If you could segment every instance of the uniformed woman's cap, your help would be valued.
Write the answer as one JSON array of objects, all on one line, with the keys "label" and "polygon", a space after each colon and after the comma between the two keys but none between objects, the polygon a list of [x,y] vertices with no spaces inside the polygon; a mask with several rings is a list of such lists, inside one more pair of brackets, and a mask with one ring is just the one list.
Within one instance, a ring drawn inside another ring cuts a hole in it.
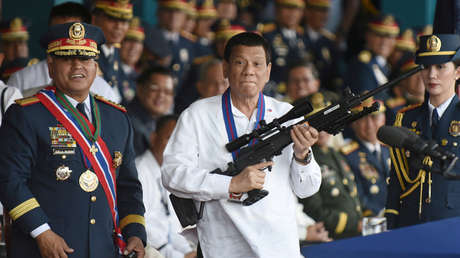
[{"label": "uniformed woman's cap", "polygon": [[384,36],[388,36],[395,37],[399,35],[400,29],[395,19],[392,15],[383,15],[375,18],[375,19],[368,23],[368,29],[373,32],[380,35]]},{"label": "uniformed woman's cap", "polygon": [[1,23],[0,26],[0,33],[2,41],[27,41],[29,38],[29,34],[27,28],[24,21],[21,18],[17,17],[10,20]]},{"label": "uniformed woman's cap", "polygon": [[305,7],[305,3],[304,0],[275,0],[275,2],[277,5],[284,6],[292,7],[303,8]]},{"label": "uniformed woman's cap", "polygon": [[99,27],[84,23],[75,22],[75,23],[58,24],[50,27],[45,35],[41,38],[40,43],[47,53],[55,56],[70,57],[80,57],[95,58],[99,53],[99,46],[105,42],[104,34]]},{"label": "uniformed woman's cap", "polygon": [[420,37],[419,49],[416,53],[416,58],[415,62],[418,64],[429,65],[436,64],[440,64],[456,60],[460,58],[459,52],[460,46],[460,35],[454,34],[434,34]]},{"label": "uniformed woman's cap", "polygon": [[197,10],[197,14],[199,19],[214,19],[218,17],[218,14],[216,8],[215,8],[213,0],[205,0],[198,6]]},{"label": "uniformed woman's cap", "polygon": [[246,30],[243,26],[233,23],[233,24],[228,21],[229,20],[224,19],[219,22],[216,30],[215,39],[217,41],[226,41],[235,35],[240,34],[238,33],[246,32]]},{"label": "uniformed woman's cap", "polygon": [[395,48],[398,50],[404,51],[415,52],[416,50],[416,44],[413,30],[411,29],[406,29],[396,40]]},{"label": "uniformed woman's cap", "polygon": [[141,20],[138,18],[140,17],[133,17],[130,22],[128,31],[127,32],[125,36],[125,39],[129,40],[133,40],[141,42],[143,42],[145,38],[145,34],[144,29],[141,25]]},{"label": "uniformed woman's cap", "polygon": [[328,10],[330,7],[330,0],[305,0],[305,4],[307,8],[319,9],[324,10]]},{"label": "uniformed woman's cap", "polygon": [[190,7],[189,3],[185,0],[159,0],[158,3],[158,4],[160,8],[176,10],[180,10],[186,12],[188,12]]},{"label": "uniformed woman's cap", "polygon": [[129,20],[133,17],[133,7],[129,0],[97,0],[95,4],[95,8],[102,10],[105,14],[116,19]]}]

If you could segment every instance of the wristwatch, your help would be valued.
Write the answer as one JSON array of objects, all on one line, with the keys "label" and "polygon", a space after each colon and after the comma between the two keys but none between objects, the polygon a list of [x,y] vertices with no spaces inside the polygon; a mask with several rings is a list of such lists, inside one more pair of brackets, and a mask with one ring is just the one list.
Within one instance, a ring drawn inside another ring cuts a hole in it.
[{"label": "wristwatch", "polygon": [[312,158],[312,152],[310,148],[308,152],[306,155],[303,159],[300,159],[295,156],[295,154],[293,154],[293,157],[295,160],[296,161],[303,164],[304,165],[305,165],[309,164]]}]

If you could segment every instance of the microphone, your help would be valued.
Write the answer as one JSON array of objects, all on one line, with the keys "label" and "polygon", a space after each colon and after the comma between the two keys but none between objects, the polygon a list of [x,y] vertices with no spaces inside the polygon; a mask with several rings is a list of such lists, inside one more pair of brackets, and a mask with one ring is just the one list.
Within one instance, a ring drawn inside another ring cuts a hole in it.
[{"label": "microphone", "polygon": [[434,158],[443,160],[455,158],[455,154],[445,151],[440,148],[438,144],[432,141],[428,141],[424,140],[416,134],[408,129],[403,127],[383,126],[378,130],[377,135],[378,139],[384,143],[390,146],[398,148],[403,148],[415,153],[421,154],[428,155]]}]

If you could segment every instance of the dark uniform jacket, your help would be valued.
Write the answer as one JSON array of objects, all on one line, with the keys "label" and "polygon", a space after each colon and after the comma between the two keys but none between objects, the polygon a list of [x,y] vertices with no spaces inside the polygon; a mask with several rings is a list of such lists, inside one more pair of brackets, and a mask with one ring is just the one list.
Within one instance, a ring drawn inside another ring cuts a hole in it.
[{"label": "dark uniform jacket", "polygon": [[[388,220],[388,228],[395,228],[452,217],[460,216],[460,181],[456,180],[447,180],[441,175],[429,172],[425,173],[423,187],[420,187],[420,181],[417,177],[420,171],[420,166],[424,157],[419,155],[398,149],[392,149],[396,159],[391,158],[393,166],[391,172],[388,198],[386,208],[386,216]],[[394,125],[406,127],[414,131],[426,140],[432,139],[438,143],[444,149],[460,156],[460,150],[458,145],[460,133],[460,104],[457,96],[455,96],[440,119],[438,125],[437,134],[432,136],[430,121],[430,113],[428,107],[428,98],[421,104],[410,106],[399,111]],[[459,173],[460,169],[460,165],[457,161],[457,165],[453,168],[453,172]],[[435,160],[433,168],[439,169],[439,164]],[[422,198],[420,198],[420,191],[422,191]],[[421,215],[418,214],[421,207]],[[402,161],[407,164],[399,162]]]},{"label": "dark uniform jacket", "polygon": [[311,54],[308,52],[304,42],[304,35],[303,28],[299,27],[296,31],[295,39],[289,40],[282,32],[282,28],[275,23],[269,23],[264,25],[261,31],[264,37],[271,46],[272,59],[272,66],[270,76],[270,80],[274,82],[277,86],[273,93],[268,91],[267,94],[272,95],[276,93],[284,94],[286,90],[286,82],[288,75],[288,66],[290,63],[300,59],[311,58]]},{"label": "dark uniform jacket", "polygon": [[316,146],[312,147],[316,162],[320,165],[322,174],[322,183],[319,192],[310,197],[300,200],[304,207],[304,212],[317,221],[323,221],[326,229],[332,238],[336,239],[355,236],[359,235],[358,228],[358,224],[361,218],[361,209],[354,175],[344,157],[338,152],[331,148],[324,150]]},{"label": "dark uniform jacket", "polygon": [[306,30],[304,37],[305,44],[309,49],[312,54],[313,61],[315,65],[318,70],[321,83],[322,87],[337,93],[341,94],[342,85],[343,83],[342,79],[343,75],[340,71],[340,65],[344,66],[344,64],[340,64],[340,62],[343,58],[339,50],[336,46],[335,40],[335,36],[330,32],[324,29],[319,32],[319,37],[317,40],[313,41]]},{"label": "dark uniform jacket", "polygon": [[[350,61],[345,79],[345,86],[349,86],[351,90],[355,93],[361,93],[365,91],[369,91],[374,89],[379,86],[387,82],[391,72],[390,68],[388,64],[382,67],[377,61],[376,56],[372,52],[367,50],[362,50],[357,57]],[[375,96],[375,98],[385,101],[390,96],[384,91]]]},{"label": "dark uniform jacket", "polygon": [[[75,250],[69,257],[93,258],[106,257],[118,257],[113,235],[114,226],[111,213],[106,196],[100,183],[93,192],[84,192],[80,186],[79,181],[80,175],[87,170],[79,145],[73,143],[73,138],[35,96],[18,101],[21,105],[14,104],[10,107],[0,129],[1,146],[0,151],[0,200],[11,215],[13,222],[9,250],[12,257],[41,257],[35,240],[30,235],[31,231],[47,222],[52,230],[63,238],[69,246]],[[113,157],[116,150],[122,154],[122,163],[116,170],[117,201],[120,225],[125,224],[121,231],[125,240],[132,236],[139,236],[145,243],[146,237],[143,219],[144,207],[142,201],[142,188],[137,176],[132,145],[133,132],[127,115],[107,101],[96,100],[101,114],[101,137],[106,143],[109,152]],[[53,139],[56,145],[61,140],[66,141],[71,152],[64,155],[52,155],[60,148],[52,145]],[[72,171],[69,178],[57,181],[57,169],[63,165]]]},{"label": "dark uniform jacket", "polygon": [[358,190],[358,194],[363,211],[363,216],[375,216],[384,209],[387,196],[387,177],[389,176],[390,160],[389,150],[385,146],[381,146],[381,161],[379,162],[377,157],[373,154],[359,141],[353,141],[341,149],[346,158],[348,163],[355,175],[355,180]]},{"label": "dark uniform jacket", "polygon": [[133,144],[136,157],[142,154],[150,147],[150,135],[155,129],[156,121],[141,104],[138,98],[136,96],[127,107],[129,117],[132,122],[133,127],[134,131],[133,138]]}]

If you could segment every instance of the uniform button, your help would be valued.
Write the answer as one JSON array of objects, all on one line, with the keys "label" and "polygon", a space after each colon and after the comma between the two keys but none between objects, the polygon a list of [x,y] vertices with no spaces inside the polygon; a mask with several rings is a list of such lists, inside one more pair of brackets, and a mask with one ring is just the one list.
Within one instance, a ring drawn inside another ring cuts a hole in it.
[{"label": "uniform button", "polygon": [[95,219],[91,219],[90,222],[90,224],[95,224],[96,223]]},{"label": "uniform button", "polygon": [[97,198],[95,197],[97,196],[91,196],[91,201],[94,202],[95,202]]}]

